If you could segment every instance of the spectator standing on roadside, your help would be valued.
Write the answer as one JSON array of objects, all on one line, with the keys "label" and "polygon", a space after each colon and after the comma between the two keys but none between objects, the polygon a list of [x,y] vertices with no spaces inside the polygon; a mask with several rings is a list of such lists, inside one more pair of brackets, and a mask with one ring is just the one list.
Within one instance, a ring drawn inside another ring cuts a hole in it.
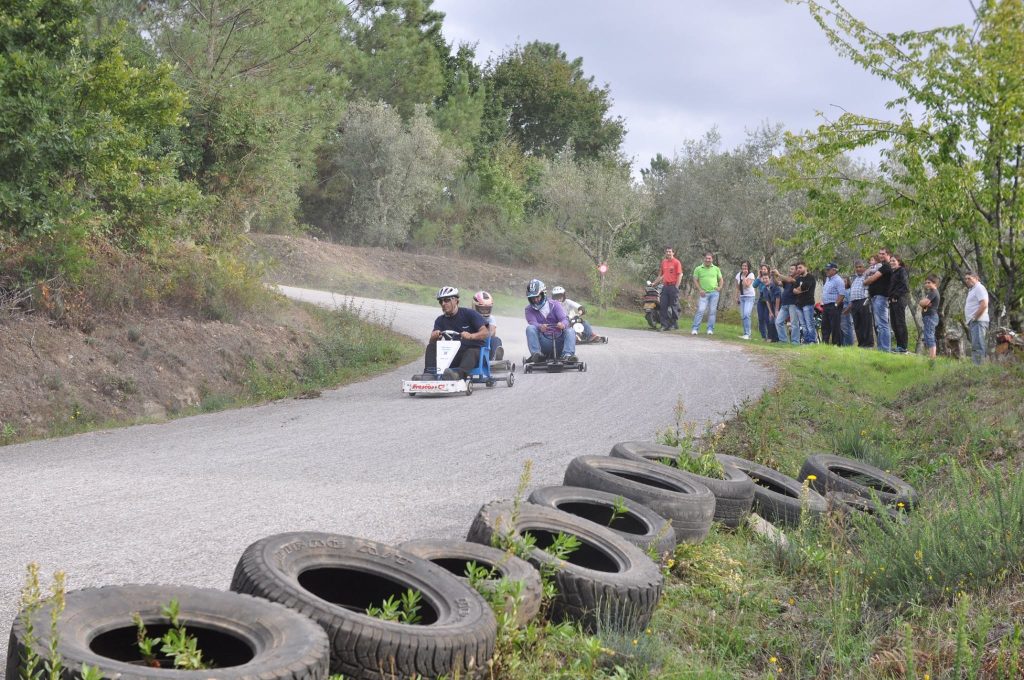
[{"label": "spectator standing on roadside", "polygon": [[967,272],[962,279],[969,290],[965,303],[965,318],[967,322],[971,342],[972,360],[976,365],[980,365],[985,361],[987,354],[987,332],[989,324],[988,302],[989,298],[987,290],[981,283],[976,272]]},{"label": "spectator standing on roadside", "polygon": [[704,261],[693,270],[693,281],[699,294],[698,305],[691,331],[691,335],[697,335],[700,324],[706,311],[708,315],[707,326],[707,334],[712,336],[716,317],[719,298],[724,281],[721,271],[713,262],[714,255],[710,252],[705,252]]},{"label": "spectator standing on roadside", "polygon": [[874,320],[877,344],[876,345],[878,351],[891,352],[891,334],[889,312],[889,294],[892,270],[888,262],[891,257],[887,248],[880,248],[877,255],[878,269],[865,278],[871,302],[872,313]]},{"label": "spectator standing on roadside", "polygon": [[661,330],[666,331],[678,328],[678,319],[674,311],[679,305],[679,289],[683,274],[681,262],[674,256],[674,249],[666,246],[664,256],[660,264],[660,274],[651,285],[663,284],[660,295],[660,312]]},{"label": "spectator standing on roadside", "polygon": [[749,340],[751,333],[751,316],[755,300],[755,292],[754,283],[756,278],[751,269],[751,263],[745,259],[741,264],[740,272],[735,277],[738,290],[738,303],[743,331],[742,339]]},{"label": "spectator standing on roadside", "polygon": [[849,296],[850,306],[842,313],[852,318],[856,340],[859,347],[872,347],[873,341],[872,321],[867,289],[864,282],[867,272],[867,268],[862,260],[856,260],[854,264],[855,275],[851,281]]},{"label": "spectator standing on roadside", "polygon": [[848,276],[843,278],[844,288],[842,308],[840,315],[841,341],[841,346],[853,346],[855,339],[855,331],[852,317],[848,312],[852,303],[850,296],[851,280]]},{"label": "spectator standing on roadside", "polygon": [[932,274],[927,277],[924,285],[925,289],[925,296],[919,301],[919,305],[922,309],[923,337],[923,343],[930,358],[935,360],[937,351],[936,331],[939,321],[940,295],[938,290],[939,276]]},{"label": "spectator standing on roadside", "polygon": [[816,281],[813,275],[809,273],[805,263],[798,262],[793,292],[796,297],[796,304],[803,329],[803,343],[808,344],[817,343],[817,336],[814,318],[814,293],[816,285]]},{"label": "spectator standing on roadside", "polygon": [[[767,271],[763,271],[758,281],[758,317],[760,334],[764,340],[775,343],[779,341],[775,321],[776,315],[780,306],[781,289],[773,280],[771,274]],[[767,270],[767,266],[763,266],[761,270]]]},{"label": "spectator standing on roadside", "polygon": [[[779,307],[775,320],[776,331],[780,341],[798,345],[800,341],[800,317],[799,310],[796,304],[796,296],[793,292],[797,268],[796,264],[790,265],[788,276],[782,276],[778,270],[771,271],[781,288]],[[791,332],[787,332],[786,323],[788,319],[791,327]]]},{"label": "spectator standing on roadside", "polygon": [[823,307],[822,324],[822,341],[826,344],[841,345],[842,339],[841,325],[840,321],[845,290],[843,280],[838,274],[838,265],[834,262],[829,262],[825,268],[825,278],[822,288],[822,303]]},{"label": "spectator standing on roadside", "polygon": [[890,322],[894,344],[893,353],[907,353],[908,333],[906,318],[906,312],[910,290],[909,285],[909,274],[901,259],[894,254],[890,256],[889,265],[892,270],[890,282],[889,297],[889,306]]}]

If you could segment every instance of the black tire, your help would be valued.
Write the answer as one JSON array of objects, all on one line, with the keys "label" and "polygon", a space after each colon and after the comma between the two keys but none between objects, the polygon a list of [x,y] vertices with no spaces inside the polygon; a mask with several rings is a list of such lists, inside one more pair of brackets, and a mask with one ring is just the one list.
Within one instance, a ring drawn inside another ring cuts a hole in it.
[{"label": "black tire", "polygon": [[[669,522],[649,508],[631,499],[587,488],[570,486],[547,486],[535,489],[529,496],[528,502],[569,513],[607,527],[624,539],[646,551],[653,548],[659,556],[674,551],[676,544],[675,532]],[[610,523],[617,502],[621,502],[627,511]]]},{"label": "black tire", "polygon": [[[469,562],[474,562],[479,566],[491,569],[498,575],[493,579],[484,581],[479,586],[492,592],[496,589],[498,580],[504,579],[521,583],[521,588],[518,606],[514,608],[516,626],[524,626],[536,617],[540,610],[542,598],[542,584],[539,571],[529,563],[510,553],[477,543],[455,540],[423,539],[405,542],[396,547],[402,550],[434,563],[467,582],[465,569]],[[509,601],[506,611],[513,614],[513,603]]]},{"label": "black tire", "polygon": [[645,318],[648,324],[651,329],[656,329],[661,320],[657,316],[654,311],[649,311],[645,314]]},{"label": "black tire", "polygon": [[[65,678],[79,678],[83,663],[96,668],[103,677],[126,680],[219,678],[227,680],[322,679],[329,677],[329,647],[327,635],[313,621],[278,604],[241,594],[187,586],[123,585],[78,590],[67,593],[65,610],[56,622],[57,649],[63,660]],[[139,612],[152,638],[163,634],[170,626],[161,609],[172,600],[178,600],[181,621],[196,638],[204,660],[214,662],[215,669],[207,671],[177,670],[170,666],[155,669],[144,665],[136,643],[136,628],[131,615]],[[19,678],[19,665],[26,650],[26,624],[19,615],[12,626],[5,677]],[[49,658],[51,606],[47,605],[31,615],[35,652],[45,659]]]},{"label": "black tire", "polygon": [[[488,604],[476,591],[437,565],[387,545],[353,537],[314,532],[281,533],[256,541],[245,550],[236,568],[230,589],[279,602],[312,618],[326,631],[331,641],[331,671],[356,680],[414,676],[469,675],[486,665],[495,648],[496,620]],[[363,613],[369,604],[380,604],[386,597],[404,592],[409,587],[421,593],[422,625],[412,625],[382,620]]]},{"label": "black tire", "polygon": [[[753,506],[755,511],[770,522],[794,526],[799,526],[805,507],[803,484],[799,481],[770,468],[752,461],[732,456],[722,455],[720,459],[735,466],[751,477],[755,485]],[[806,511],[808,519],[818,518],[827,511],[827,502],[814,488],[807,488]]]},{"label": "black tire", "polygon": [[[716,498],[714,520],[730,528],[737,528],[751,511],[754,497],[754,482],[749,476],[734,466],[721,460],[722,455],[715,456],[722,463],[726,479],[717,479],[698,475],[669,465],[670,469],[692,476],[710,489]],[[617,458],[662,463],[666,459],[674,460],[681,453],[679,448],[647,442],[619,442],[611,448],[610,456]],[[698,452],[690,452],[692,457],[698,457]]]},{"label": "black tire", "polygon": [[801,481],[813,474],[816,478],[809,483],[820,493],[835,491],[853,494],[870,499],[874,494],[885,505],[893,506],[902,502],[907,510],[917,505],[919,497],[913,487],[901,479],[865,462],[831,454],[816,454],[807,458],[800,470],[799,477]]},{"label": "black tire", "polygon": [[[483,505],[468,532],[468,541],[491,545],[499,531],[519,537],[528,532],[536,538],[536,544],[525,557],[540,570],[552,570],[557,593],[550,606],[549,615],[555,621],[570,620],[578,622],[587,632],[603,629],[638,631],[647,626],[660,598],[663,578],[659,568],[638,548],[605,527],[567,513],[530,503],[522,503],[516,513],[512,501],[500,501]],[[543,550],[559,532],[577,537],[582,545],[563,562]]]},{"label": "black tire", "polygon": [[857,514],[865,514],[877,518],[879,526],[886,528],[891,524],[900,524],[906,522],[906,514],[895,508],[883,504],[879,507],[880,500],[865,498],[859,495],[842,492],[832,491],[825,495],[829,510],[838,514],[846,520]]},{"label": "black tire", "polygon": [[467,397],[472,395],[473,391],[473,384],[472,382],[467,380],[465,394]]},{"label": "black tire", "polygon": [[506,378],[506,382],[508,387],[513,387],[515,380],[514,368],[512,373],[511,371]]},{"label": "black tire", "polygon": [[623,496],[639,502],[672,522],[677,542],[699,543],[707,536],[714,516],[715,497],[707,487],[681,472],[660,464],[598,456],[580,456],[571,461],[564,476],[564,484],[568,486],[580,486]]}]

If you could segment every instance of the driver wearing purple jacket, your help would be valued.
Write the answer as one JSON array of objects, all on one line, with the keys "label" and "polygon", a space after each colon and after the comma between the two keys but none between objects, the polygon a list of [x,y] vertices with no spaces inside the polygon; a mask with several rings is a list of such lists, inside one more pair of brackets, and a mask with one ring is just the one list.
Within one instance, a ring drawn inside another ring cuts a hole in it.
[{"label": "driver wearing purple jacket", "polygon": [[568,317],[561,303],[547,298],[545,284],[538,279],[532,279],[527,286],[527,296],[528,304],[525,309],[525,318],[528,324],[526,331],[528,347],[531,354],[528,360],[531,364],[545,361],[548,356],[557,357],[563,362],[576,363],[575,348],[575,332],[566,332],[569,327]]}]

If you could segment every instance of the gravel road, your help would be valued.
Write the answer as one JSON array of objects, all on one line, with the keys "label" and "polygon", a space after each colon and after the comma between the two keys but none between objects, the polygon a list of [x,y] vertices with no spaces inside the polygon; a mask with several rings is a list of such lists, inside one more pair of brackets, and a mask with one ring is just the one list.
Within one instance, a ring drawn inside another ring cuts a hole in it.
[{"label": "gravel road", "polygon": [[[579,347],[588,372],[518,374],[515,386],[478,387],[471,397],[410,398],[400,392],[401,382],[420,370],[421,362],[309,399],[289,399],[254,407],[0,448],[0,674],[27,562],[39,562],[45,575],[64,569],[70,588],[119,583],[174,583],[227,588],[239,554],[251,542],[268,534],[294,530],[322,530],[391,542],[420,537],[463,537],[481,503],[512,495],[525,460],[533,460],[533,485],[560,483],[566,463],[579,454],[605,454],[616,441],[651,438],[672,422],[677,399],[682,398],[688,418],[701,423],[721,419],[745,399],[757,397],[773,377],[756,356],[735,345],[681,335],[612,329],[610,344]],[[323,292],[281,287],[288,296],[327,305],[345,304],[425,341],[439,308],[336,296]],[[523,319],[495,317],[508,356],[519,362],[526,351]]]}]

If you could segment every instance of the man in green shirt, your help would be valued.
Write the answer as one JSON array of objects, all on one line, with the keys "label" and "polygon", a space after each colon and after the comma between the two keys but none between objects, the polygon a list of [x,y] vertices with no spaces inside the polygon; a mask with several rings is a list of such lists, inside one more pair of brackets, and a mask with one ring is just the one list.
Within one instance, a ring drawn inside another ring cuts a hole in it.
[{"label": "man in green shirt", "polygon": [[691,330],[691,335],[697,335],[702,320],[706,310],[708,314],[707,327],[707,335],[713,335],[720,292],[723,285],[723,277],[721,271],[713,262],[713,255],[710,251],[704,254],[704,261],[693,270],[693,282],[699,293],[698,307]]}]

